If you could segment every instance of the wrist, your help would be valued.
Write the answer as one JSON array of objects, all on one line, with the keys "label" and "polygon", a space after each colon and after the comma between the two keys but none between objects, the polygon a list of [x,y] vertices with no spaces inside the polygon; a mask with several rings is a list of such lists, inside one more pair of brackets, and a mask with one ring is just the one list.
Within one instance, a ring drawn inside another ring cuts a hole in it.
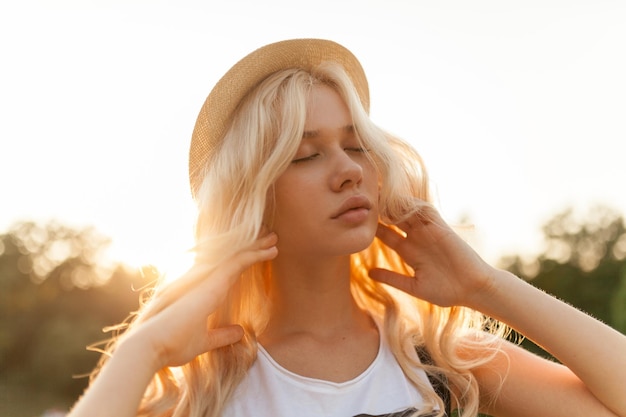
[{"label": "wrist", "polygon": [[142,341],[134,335],[128,335],[119,342],[112,355],[88,389],[73,408],[69,415],[73,417],[93,417],[114,415],[119,416],[136,416],[142,398],[148,386],[156,371],[154,359]]},{"label": "wrist", "polygon": [[470,308],[481,312],[489,316],[499,316],[498,312],[499,308],[507,302],[505,298],[513,292],[512,287],[519,278],[510,272],[505,270],[490,267],[486,272],[485,284],[481,287],[472,293],[465,305]]},{"label": "wrist", "polygon": [[127,335],[121,340],[114,353],[114,356],[122,356],[125,363],[132,363],[133,367],[146,375],[150,375],[150,379],[157,372],[163,368],[162,361],[158,353],[147,340],[139,331]]}]

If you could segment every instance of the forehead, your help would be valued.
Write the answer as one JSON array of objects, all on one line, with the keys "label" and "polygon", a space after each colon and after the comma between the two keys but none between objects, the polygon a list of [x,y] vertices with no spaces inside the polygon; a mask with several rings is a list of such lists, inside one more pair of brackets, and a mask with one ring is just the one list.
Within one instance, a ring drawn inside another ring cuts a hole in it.
[{"label": "forehead", "polygon": [[332,88],[324,84],[317,84],[312,87],[307,100],[307,108],[305,124],[305,132],[326,129],[345,129],[352,126],[353,123],[349,109],[339,94]]}]

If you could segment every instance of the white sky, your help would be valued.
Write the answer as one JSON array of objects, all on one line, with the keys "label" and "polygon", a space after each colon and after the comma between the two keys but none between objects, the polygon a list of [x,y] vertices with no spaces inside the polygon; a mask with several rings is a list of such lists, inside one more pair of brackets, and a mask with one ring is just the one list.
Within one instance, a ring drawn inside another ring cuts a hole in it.
[{"label": "white sky", "polygon": [[373,119],[381,126],[411,141],[426,159],[444,216],[452,223],[467,214],[476,225],[475,247],[491,261],[506,253],[539,251],[540,225],[568,205],[584,210],[599,202],[626,213],[626,166],[624,146],[626,131],[626,2],[597,0],[491,1],[275,1],[145,1],[127,0],[37,1],[3,2],[0,8],[0,231],[20,219],[58,219],[72,226],[92,225],[113,238],[112,256],[134,264],[151,263],[164,267],[191,245],[194,213],[187,182],[188,143],[197,112],[214,83],[238,58],[267,43],[293,37],[320,37],[336,40],[351,49],[360,59],[370,80]]}]

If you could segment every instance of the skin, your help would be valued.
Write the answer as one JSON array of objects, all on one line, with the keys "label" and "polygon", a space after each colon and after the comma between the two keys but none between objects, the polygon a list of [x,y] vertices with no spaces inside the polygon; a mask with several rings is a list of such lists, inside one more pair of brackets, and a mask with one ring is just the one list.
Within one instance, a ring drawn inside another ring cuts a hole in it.
[{"label": "skin", "polygon": [[[366,369],[376,356],[379,344],[377,330],[367,313],[358,309],[350,294],[350,279],[349,258],[351,253],[359,251],[369,246],[375,236],[378,220],[377,198],[378,194],[378,181],[376,171],[358,142],[348,110],[337,94],[327,86],[315,86],[310,94],[304,136],[293,162],[275,183],[276,214],[272,229],[281,237],[278,244],[279,254],[272,264],[272,283],[270,295],[273,309],[268,327],[259,340],[277,362],[296,373],[306,376],[340,382],[354,378]],[[349,206],[364,204],[367,208],[345,212],[342,207],[347,201]]]},{"label": "skin", "polygon": [[565,365],[559,365],[547,361],[511,344],[506,344],[504,350],[508,356],[501,354],[493,362],[475,371],[482,392],[493,392],[500,385],[500,375],[507,375],[495,404],[483,404],[482,411],[494,416],[626,416],[626,399],[623,394],[626,371],[626,337],[600,322],[539,290],[508,272],[496,269],[485,263],[443,220],[433,208],[426,220],[415,218],[399,225],[406,234],[405,238],[381,224],[377,234],[382,240],[415,266],[415,276],[409,277],[383,270],[371,270],[371,277],[396,287],[408,293],[443,306],[460,305],[478,310],[507,324],[545,348]]},{"label": "skin", "polygon": [[[381,269],[371,270],[371,277],[435,304],[446,306],[459,305],[471,307],[506,323],[543,346],[565,365],[550,363],[509,344],[504,345],[510,361],[502,354],[475,373],[482,392],[491,392],[500,385],[500,375],[506,375],[496,402],[488,406],[484,403],[483,411],[496,416],[626,416],[626,397],[623,392],[626,375],[626,337],[586,315],[538,290],[509,273],[489,266],[450,228],[433,208],[398,225],[406,234],[402,235],[377,222],[377,183],[373,168],[364,154],[356,149],[349,113],[337,94],[327,87],[315,86],[312,93],[305,128],[307,132],[294,162],[275,184],[277,215],[272,226],[273,230],[210,272],[202,265],[195,265],[182,279],[208,276],[199,285],[127,335],[114,355],[71,413],[71,417],[108,415],[134,416],[143,393],[154,373],[163,367],[181,365],[205,351],[237,342],[244,333],[237,325],[219,329],[206,329],[206,317],[219,305],[227,291],[244,269],[257,262],[272,260],[271,296],[274,305],[267,330],[258,339],[280,365],[302,375],[334,381],[344,381],[355,377],[371,363],[378,347],[378,334],[367,313],[358,309],[349,292],[349,255],[368,246],[375,235],[402,256],[416,271],[412,277]],[[371,203],[367,210],[334,219],[336,212],[347,199],[356,195],[364,196]]]}]

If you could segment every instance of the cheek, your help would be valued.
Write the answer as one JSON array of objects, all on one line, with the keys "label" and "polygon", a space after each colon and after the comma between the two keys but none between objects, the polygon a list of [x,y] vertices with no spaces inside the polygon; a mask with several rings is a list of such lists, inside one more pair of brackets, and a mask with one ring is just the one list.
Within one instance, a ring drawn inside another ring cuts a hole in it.
[{"label": "cheek", "polygon": [[300,188],[302,189],[292,190],[276,196],[275,209],[276,217],[275,221],[282,221],[287,222],[297,219],[299,221],[303,221],[310,217],[315,211],[314,206],[316,201],[310,189],[306,188]]},{"label": "cheek", "polygon": [[273,224],[275,219],[276,204],[275,197],[275,191],[273,185],[267,192],[266,197],[266,201],[263,218],[263,224],[271,229],[273,228]]},{"label": "cheek", "polygon": [[372,197],[377,197],[380,193],[382,182],[377,170],[372,164],[369,164],[363,168],[364,176],[364,181],[366,189],[372,194]]},{"label": "cheek", "polygon": [[301,221],[305,214],[309,212],[307,209],[307,198],[308,187],[300,182],[289,181],[289,179],[284,179],[277,182],[274,188],[273,199],[274,224],[282,224],[291,223],[297,221]]}]

